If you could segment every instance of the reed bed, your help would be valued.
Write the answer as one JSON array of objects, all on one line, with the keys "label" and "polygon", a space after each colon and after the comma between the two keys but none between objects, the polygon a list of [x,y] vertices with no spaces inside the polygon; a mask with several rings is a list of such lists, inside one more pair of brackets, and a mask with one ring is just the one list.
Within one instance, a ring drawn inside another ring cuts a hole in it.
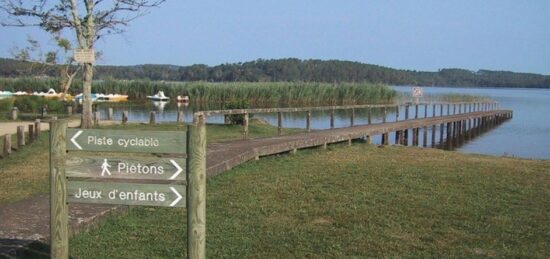
[{"label": "reed bed", "polygon": [[[396,95],[395,91],[386,85],[363,83],[342,83],[336,84],[296,82],[234,82],[222,83],[200,82],[174,82],[139,80],[102,80],[93,82],[93,92],[100,93],[112,93],[127,94],[130,99],[138,100],[145,99],[147,95],[152,95],[160,91],[164,91],[165,95],[174,98],[179,95],[187,95],[194,102],[204,103],[208,102],[223,103],[238,100],[247,100],[252,104],[272,104],[331,105],[377,103],[390,103]],[[58,89],[57,80],[51,79],[19,78],[21,79],[0,79],[0,89],[14,91],[45,91],[50,88]],[[75,82],[71,87],[71,93],[76,94],[81,91],[80,82]]]}]

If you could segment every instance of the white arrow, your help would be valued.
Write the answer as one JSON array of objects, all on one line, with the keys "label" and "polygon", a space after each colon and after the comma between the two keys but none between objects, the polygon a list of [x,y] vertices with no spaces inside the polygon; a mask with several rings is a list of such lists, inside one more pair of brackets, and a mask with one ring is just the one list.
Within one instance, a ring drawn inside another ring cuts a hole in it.
[{"label": "white arrow", "polygon": [[174,160],[170,159],[170,162],[175,166],[177,170],[169,179],[172,180],[176,178],[183,170]]},{"label": "white arrow", "polygon": [[168,206],[173,207],[182,199],[182,197],[177,191],[174,187],[169,187],[172,192],[174,192],[177,196],[177,198]]},{"label": "white arrow", "polygon": [[81,130],[80,130],[70,139],[73,144],[79,149],[82,150],[82,147],[76,142],[76,138],[81,134],[84,132]]}]

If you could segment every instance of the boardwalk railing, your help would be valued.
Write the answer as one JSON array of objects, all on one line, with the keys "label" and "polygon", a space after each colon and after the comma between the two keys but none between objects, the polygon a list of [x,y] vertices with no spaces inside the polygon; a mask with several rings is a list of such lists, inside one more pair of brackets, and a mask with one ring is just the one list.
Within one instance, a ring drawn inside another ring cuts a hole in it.
[{"label": "boardwalk railing", "polygon": [[[206,120],[208,116],[221,115],[225,115],[225,123],[228,123],[228,116],[233,115],[244,115],[243,128],[243,137],[248,139],[248,132],[249,118],[251,114],[266,113],[277,113],[278,136],[283,134],[283,113],[306,113],[306,128],[307,132],[311,132],[311,113],[319,111],[330,111],[330,128],[334,128],[334,121],[335,111],[340,110],[349,110],[350,122],[349,126],[356,126],[356,110],[363,109],[367,109],[368,113],[367,120],[367,125],[372,124],[372,109],[383,109],[382,123],[389,121],[387,114],[389,110],[395,111],[395,121],[400,121],[400,112],[402,109],[405,115],[404,120],[415,119],[420,118],[420,109],[424,107],[424,116],[421,118],[428,118],[428,107],[432,106],[432,117],[436,117],[436,109],[439,108],[439,116],[444,116],[444,111],[446,111],[446,115],[451,115],[475,112],[496,110],[499,109],[499,103],[492,101],[486,101],[482,102],[460,102],[452,103],[442,102],[420,103],[382,104],[353,105],[337,106],[304,107],[292,108],[266,108],[244,109],[218,110],[200,111],[193,114],[196,116],[203,116]],[[409,116],[412,108],[414,108],[414,116]]]}]

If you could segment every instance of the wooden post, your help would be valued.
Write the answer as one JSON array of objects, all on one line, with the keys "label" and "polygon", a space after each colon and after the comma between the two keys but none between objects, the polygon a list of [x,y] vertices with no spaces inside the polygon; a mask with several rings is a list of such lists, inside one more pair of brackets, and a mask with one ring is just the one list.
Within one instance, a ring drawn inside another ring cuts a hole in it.
[{"label": "wooden post", "polygon": [[311,132],[311,111],[307,111],[306,116],[306,128],[307,132]]},{"label": "wooden post", "polygon": [[399,132],[398,136],[399,134],[398,142],[400,145],[404,145],[404,133],[403,131],[399,131]]},{"label": "wooden post", "polygon": [[457,114],[456,113],[456,104],[453,104],[453,115]]},{"label": "wooden post", "polygon": [[13,107],[11,111],[11,119],[13,120],[17,120],[18,116],[18,109],[17,107]]},{"label": "wooden post", "polygon": [[278,134],[279,136],[282,135],[283,123],[283,117],[282,112],[278,112]]},{"label": "wooden post", "polygon": [[66,111],[68,115],[72,115],[73,113],[73,107],[71,106],[67,106],[66,109]]},{"label": "wooden post", "polygon": [[400,134],[400,131],[398,130],[399,131],[395,131],[395,144],[398,145],[401,143],[400,140],[400,136],[399,138]]},{"label": "wooden post", "polygon": [[350,126],[354,126],[355,114],[355,109],[352,108],[351,110],[350,119]]},{"label": "wooden post", "polygon": [[37,139],[39,137],[41,129],[40,125],[41,123],[40,124],[40,119],[36,119],[35,121],[34,130],[34,139]]},{"label": "wooden post", "polygon": [[395,144],[400,144],[399,136],[400,132],[401,131],[395,131]]},{"label": "wooden post", "polygon": [[440,126],[440,137],[439,141],[441,145],[442,144],[444,139],[444,130],[445,124],[441,123]]},{"label": "wooden post", "polygon": [[370,106],[368,109],[368,123],[370,126],[371,122],[372,113],[372,109]]},{"label": "wooden post", "polygon": [[100,120],[100,112],[98,111],[97,110],[94,114],[94,125],[99,126]]},{"label": "wooden post", "polygon": [[113,108],[108,108],[108,115],[107,119],[109,120],[113,120]]},{"label": "wooden post", "polygon": [[367,144],[372,144],[372,140],[370,135],[368,135],[367,134],[366,139]]},{"label": "wooden post", "polygon": [[400,109],[399,110],[400,106],[398,104],[396,107],[396,122],[399,121]]},{"label": "wooden post", "polygon": [[156,113],[155,111],[151,111],[150,113],[150,117],[149,124],[156,124]]},{"label": "wooden post", "polygon": [[408,120],[409,116],[409,104],[406,104],[405,107],[405,120]]},{"label": "wooden post", "polygon": [[436,129],[436,125],[434,125],[436,124],[432,125],[431,138],[431,147],[435,147]]},{"label": "wooden post", "polygon": [[46,106],[43,106],[41,109],[42,113],[41,116],[43,119],[46,115],[47,117],[47,110]]},{"label": "wooden post", "polygon": [[12,150],[11,141],[11,134],[5,134],[4,136],[4,140],[3,153],[4,157],[5,157],[11,154]]},{"label": "wooden post", "polygon": [[424,109],[425,107],[424,112],[424,118],[427,118],[428,110],[428,104],[425,104],[425,105]]},{"label": "wooden post", "polygon": [[229,115],[225,114],[227,115],[224,115],[224,124],[230,124],[230,122]]},{"label": "wooden post", "polygon": [[406,146],[408,145],[408,139],[409,133],[409,129],[405,129],[403,133],[403,140],[402,144]]},{"label": "wooden post", "polygon": [[419,107],[419,106],[417,103],[415,106],[415,119],[418,119]]},{"label": "wooden post", "polygon": [[22,148],[25,144],[25,137],[24,130],[24,126],[17,126],[17,145],[18,149]]},{"label": "wooden post", "polygon": [[437,105],[433,104],[432,111],[432,117],[435,118],[436,116],[436,106]]},{"label": "wooden post", "polygon": [[187,167],[188,175],[187,180],[188,184],[187,189],[187,230],[188,234],[187,241],[187,258],[206,258],[205,248],[206,244],[205,230],[206,226],[206,135],[205,118],[202,116],[195,116],[193,124],[188,127],[187,145]]},{"label": "wooden post", "polygon": [[448,143],[452,138],[452,123],[450,122],[448,122],[446,128],[446,132],[447,130],[446,137]]},{"label": "wooden post", "polygon": [[422,130],[423,132],[423,147],[427,147],[427,128],[425,125]]},{"label": "wooden post", "polygon": [[127,124],[128,122],[128,111],[123,111],[122,116],[122,124]]},{"label": "wooden post", "polygon": [[65,174],[66,146],[66,136],[67,122],[63,120],[59,120],[50,122],[50,191],[50,248],[51,258],[60,258],[64,259],[69,257],[69,249],[68,238],[69,230],[67,196],[67,182]]},{"label": "wooden post", "polygon": [[245,112],[244,116],[243,125],[243,138],[246,139],[248,138],[249,130],[249,116],[248,112]]},{"label": "wooden post", "polygon": [[447,115],[450,115],[450,104],[447,104]]},{"label": "wooden post", "polygon": [[440,115],[438,116],[443,116],[443,104],[441,104],[440,107]]},{"label": "wooden post", "polygon": [[330,114],[330,127],[331,129],[334,128],[334,111],[335,113],[334,109],[331,109]]},{"label": "wooden post", "polygon": [[386,107],[384,107],[383,110],[383,123],[386,123],[387,111]]},{"label": "wooden post", "polygon": [[[352,146],[352,138],[350,138],[352,137],[348,138],[348,146]],[[295,150],[296,150],[296,149],[295,148]]]},{"label": "wooden post", "polygon": [[33,142],[35,136],[34,135],[34,126],[35,125],[31,124],[29,125],[28,126],[28,142],[31,143]]},{"label": "wooden post", "polygon": [[177,114],[177,122],[178,124],[183,123],[185,123],[185,115],[183,111],[178,111]]}]

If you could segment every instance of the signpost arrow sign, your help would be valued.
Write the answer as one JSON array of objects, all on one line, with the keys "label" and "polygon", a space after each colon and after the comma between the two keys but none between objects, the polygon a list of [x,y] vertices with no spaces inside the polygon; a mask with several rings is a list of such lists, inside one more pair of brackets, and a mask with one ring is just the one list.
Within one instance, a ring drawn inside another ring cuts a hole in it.
[{"label": "signpost arrow sign", "polygon": [[67,144],[67,150],[97,151],[118,152],[160,153],[177,153],[182,154],[186,152],[186,131],[145,131],[113,130],[99,130],[91,129],[87,130],[67,129],[67,136],[71,139]]},{"label": "signpost arrow sign", "polygon": [[168,179],[173,180],[175,180],[178,175],[180,175],[180,174],[183,170],[176,162],[175,160],[171,159],[170,158],[170,162],[174,165],[175,168],[176,166],[177,171]]},{"label": "signpost arrow sign", "polygon": [[81,135],[83,131],[81,130],[79,130],[79,132],[78,130],[70,140],[75,146],[77,149],[82,150],[82,148],[76,141],[76,137],[77,139],[79,135],[80,137],[80,133]]},{"label": "signpost arrow sign", "polygon": [[182,185],[148,184],[120,183],[97,182],[75,181],[68,181],[68,201],[74,203],[87,203],[110,204],[135,205],[153,206],[182,207],[186,206],[185,198],[186,190],[186,186]]},{"label": "signpost arrow sign", "polygon": [[114,157],[98,156],[69,156],[66,161],[66,175],[69,177],[87,177],[111,179],[132,179],[155,180],[167,180],[186,181],[186,175],[182,174],[186,165],[186,158],[164,158],[131,156],[127,157],[121,156]]}]

